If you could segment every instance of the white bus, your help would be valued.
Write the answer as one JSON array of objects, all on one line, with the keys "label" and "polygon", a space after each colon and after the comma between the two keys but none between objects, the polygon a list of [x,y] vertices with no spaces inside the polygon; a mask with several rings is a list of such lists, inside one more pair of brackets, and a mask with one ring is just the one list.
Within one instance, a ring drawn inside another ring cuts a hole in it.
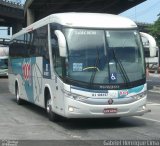
[{"label": "white bus", "polygon": [[28,101],[46,109],[50,120],[55,121],[59,119],[59,116],[70,118],[117,118],[125,116],[129,116],[142,115],[149,111],[146,107],[146,102],[147,98],[146,91],[147,90],[146,81],[145,65],[143,49],[141,38],[135,23],[128,19],[123,17],[109,14],[85,13],[61,13],[57,14],[53,14],[38,21],[17,33],[12,38],[9,51],[9,88],[12,93],[16,95],[17,103],[21,104],[22,100]]},{"label": "white bus", "polygon": [[7,76],[8,76],[8,61],[9,47],[7,46],[0,45],[0,76],[4,76],[2,77]]}]

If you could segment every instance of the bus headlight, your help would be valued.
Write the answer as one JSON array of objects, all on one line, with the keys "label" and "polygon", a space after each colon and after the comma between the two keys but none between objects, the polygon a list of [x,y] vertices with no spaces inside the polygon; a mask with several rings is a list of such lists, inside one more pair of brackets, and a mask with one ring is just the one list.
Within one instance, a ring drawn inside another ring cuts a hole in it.
[{"label": "bus headlight", "polygon": [[87,99],[88,97],[83,96],[76,94],[66,91],[64,91],[64,95],[75,100],[77,100],[81,101]]},{"label": "bus headlight", "polygon": [[133,99],[138,100],[144,98],[146,95],[147,97],[147,91],[145,91],[141,93],[136,95],[132,96]]},{"label": "bus headlight", "polygon": [[78,95],[73,95],[73,98],[76,100],[82,101],[86,99],[87,99],[87,97]]}]

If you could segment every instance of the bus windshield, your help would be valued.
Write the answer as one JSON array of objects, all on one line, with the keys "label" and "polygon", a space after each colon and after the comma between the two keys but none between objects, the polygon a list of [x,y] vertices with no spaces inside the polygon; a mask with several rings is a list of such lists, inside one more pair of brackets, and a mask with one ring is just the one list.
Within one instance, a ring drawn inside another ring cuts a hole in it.
[{"label": "bus windshield", "polygon": [[143,79],[145,78],[144,59],[143,54],[143,50],[140,39],[139,33],[135,30],[100,30],[78,29],[66,29],[65,33],[67,41],[68,49],[68,60],[66,72],[66,76],[71,79],[77,81],[83,82],[91,84],[111,84],[109,83],[115,84],[128,83]]},{"label": "bus windshield", "polygon": [[8,59],[0,59],[0,69],[8,69]]}]

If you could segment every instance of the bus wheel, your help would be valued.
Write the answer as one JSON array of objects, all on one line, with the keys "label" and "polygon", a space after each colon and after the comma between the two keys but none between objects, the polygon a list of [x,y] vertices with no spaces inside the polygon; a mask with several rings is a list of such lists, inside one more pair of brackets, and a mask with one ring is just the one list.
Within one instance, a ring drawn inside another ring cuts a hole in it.
[{"label": "bus wheel", "polygon": [[49,96],[48,94],[46,106],[46,110],[48,115],[49,120],[54,122],[58,122],[59,120],[59,115],[58,115],[52,111],[51,100],[50,94]]},{"label": "bus wheel", "polygon": [[16,101],[18,105],[21,105],[23,102],[21,98],[20,98],[18,85],[16,85]]}]

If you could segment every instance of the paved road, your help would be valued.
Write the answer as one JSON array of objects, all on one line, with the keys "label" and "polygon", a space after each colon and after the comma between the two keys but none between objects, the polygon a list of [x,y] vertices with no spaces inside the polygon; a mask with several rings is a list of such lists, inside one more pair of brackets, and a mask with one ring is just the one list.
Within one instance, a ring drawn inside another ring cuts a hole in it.
[{"label": "paved road", "polygon": [[[49,121],[44,110],[38,107],[31,104],[27,103],[21,106],[16,105],[15,96],[10,94],[8,90],[8,79],[2,79],[1,77],[0,82],[0,139],[5,140],[3,139],[20,140],[116,140],[149,140],[147,139],[154,140],[160,140],[160,118],[159,114],[160,108],[160,94],[148,91],[148,107],[153,111],[150,113],[148,113],[141,117],[131,117],[123,118],[116,122],[110,121],[106,119],[92,119],[64,120],[63,122],[55,123]],[[47,141],[52,146],[53,142],[59,146],[59,142],[62,145],[84,145],[84,143],[87,145],[105,145],[100,141],[67,141],[67,144],[66,141]],[[149,84],[153,84],[151,79]],[[44,146],[44,141],[39,144],[43,144]],[[25,143],[24,145],[29,145]]]}]

